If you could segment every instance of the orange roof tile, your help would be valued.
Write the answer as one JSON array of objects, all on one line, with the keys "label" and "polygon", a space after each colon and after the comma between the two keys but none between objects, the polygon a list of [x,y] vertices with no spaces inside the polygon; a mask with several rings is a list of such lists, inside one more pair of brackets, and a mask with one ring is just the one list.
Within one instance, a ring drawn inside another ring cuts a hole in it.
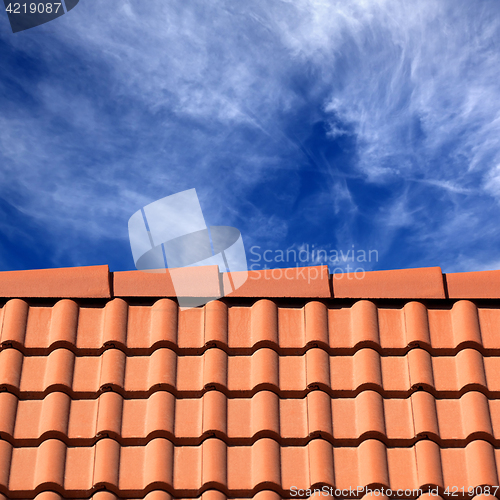
[{"label": "orange roof tile", "polygon": [[343,273],[339,275],[333,274],[333,289],[335,298],[384,298],[441,299],[445,298],[445,293],[441,268],[437,267],[430,268],[411,269],[384,271]]},{"label": "orange roof tile", "polygon": [[[179,310],[169,275],[134,272],[110,273],[104,267],[0,273],[0,425],[0,498],[51,500],[66,498],[171,500],[176,498],[277,500],[296,496],[297,488],[399,488],[412,490],[436,488],[440,496],[423,495],[425,500],[447,498],[446,488],[464,488],[498,486],[500,468],[500,318],[495,272],[443,276],[439,268],[375,272],[354,283],[328,276],[326,267],[311,268],[318,277],[309,281],[296,268],[280,273],[251,272],[248,282],[228,296],[188,310]],[[205,288],[208,297],[222,295],[229,279],[214,267],[175,271]],[[356,498],[372,498],[359,489]]]},{"label": "orange roof tile", "polygon": [[446,274],[446,279],[449,297],[452,298],[500,298],[500,271],[494,271],[472,272]]},{"label": "orange roof tile", "polygon": [[[113,273],[113,289],[115,297],[136,297],[187,296],[191,295],[194,290],[199,297],[214,297],[219,298],[222,294],[220,288],[220,283],[218,270],[218,266],[207,266],[205,267],[193,267],[177,269],[169,269],[158,272],[128,271],[118,272]],[[173,278],[181,274],[182,280],[183,290],[175,290]]]},{"label": "orange roof tile", "polygon": [[110,283],[110,274],[107,265],[99,266],[21,271],[0,272],[0,297],[42,297],[59,298],[63,297],[82,298],[111,298]]},{"label": "orange roof tile", "polygon": [[[248,271],[247,281],[241,286],[227,295],[229,297],[291,297],[324,298],[331,297],[328,269],[328,266],[313,266],[299,268],[299,267],[284,269],[269,269],[258,271]],[[223,282],[224,290],[232,290],[230,280],[244,273],[223,273]]]}]

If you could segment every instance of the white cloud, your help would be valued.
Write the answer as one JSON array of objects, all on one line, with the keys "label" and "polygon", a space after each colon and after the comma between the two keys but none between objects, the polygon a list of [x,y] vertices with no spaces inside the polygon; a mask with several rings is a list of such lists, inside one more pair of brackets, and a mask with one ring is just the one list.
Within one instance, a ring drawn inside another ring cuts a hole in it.
[{"label": "white cloud", "polygon": [[[352,179],[393,189],[392,196],[380,196],[378,209],[371,212],[373,231],[365,237],[387,251],[402,228],[415,227],[415,241],[428,242],[434,249],[454,246],[463,236],[460,223],[469,217],[481,225],[481,204],[461,203],[486,193],[500,201],[500,91],[498,87],[498,16],[492,14],[495,4],[485,2],[471,10],[468,1],[429,2],[308,0],[238,3],[227,1],[187,4],[180,2],[108,0],[99,2],[82,2],[66,16],[16,37],[3,37],[20,56],[37,60],[42,68],[34,81],[16,76],[15,84],[34,100],[33,108],[0,117],[3,196],[13,196],[15,206],[60,232],[74,227],[95,241],[114,233],[126,237],[126,219],[142,205],[188,187],[197,187],[207,218],[248,216],[249,238],[289,237],[289,221],[246,201],[257,188],[272,182],[281,204],[292,207],[302,193],[298,170],[307,164],[318,170],[310,174],[326,179],[322,193],[299,203],[301,214],[288,214],[310,222],[329,209],[339,220],[332,238],[346,243],[357,239],[353,227],[361,214],[348,182]],[[325,134],[331,141],[353,139],[355,170],[347,172],[303,145],[304,136],[295,136],[288,126],[304,108],[308,110],[306,129],[325,117],[331,120]],[[445,213],[436,213],[425,195],[426,188],[448,207]]]},{"label": "white cloud", "polygon": [[[359,168],[373,181],[384,182],[386,176],[399,175],[408,178],[414,173],[439,175],[444,182],[475,169],[486,173],[496,164],[500,154],[500,93],[498,89],[498,52],[494,48],[498,40],[499,18],[479,9],[473,22],[468,16],[469,3],[388,2],[368,3],[352,12],[343,25],[344,47],[350,47],[350,58],[345,63],[349,68],[343,76],[340,90],[334,92],[325,110],[353,125],[360,149]],[[337,6],[332,6],[330,14],[314,17],[320,31],[328,30],[328,18],[337,17]],[[441,159],[446,161],[446,165],[435,165]],[[339,28],[333,23],[330,29],[335,31]],[[314,50],[310,50],[311,57],[315,56]]]}]

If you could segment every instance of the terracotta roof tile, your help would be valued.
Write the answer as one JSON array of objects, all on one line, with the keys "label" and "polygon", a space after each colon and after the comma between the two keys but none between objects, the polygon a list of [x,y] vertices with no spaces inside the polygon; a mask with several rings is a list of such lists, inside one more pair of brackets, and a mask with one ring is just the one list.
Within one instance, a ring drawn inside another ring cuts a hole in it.
[{"label": "terracotta roof tile", "polygon": [[135,271],[125,271],[113,273],[113,289],[116,297],[159,297],[164,296],[168,297],[183,296],[216,297],[222,296],[217,265],[204,267],[192,267],[162,270],[153,272]]},{"label": "terracotta roof tile", "polygon": [[446,274],[446,279],[449,297],[454,299],[467,298],[492,298],[496,299],[500,298],[500,271],[496,270],[494,271],[472,272],[456,273]]},{"label": "terracotta roof tile", "polygon": [[[35,284],[36,271],[18,275],[13,295],[2,284],[13,280],[0,274],[0,289],[6,299],[0,310],[0,497],[46,500],[73,498],[103,500],[130,498],[151,500],[253,498],[264,500],[294,497],[289,488],[352,487],[423,489],[439,487],[440,497],[423,495],[424,500],[447,498],[445,488],[497,486],[500,469],[500,305],[496,300],[493,274],[447,279],[447,299],[440,268],[366,273],[367,282],[354,284],[333,278],[333,298],[325,268],[318,268],[320,279],[308,285],[307,280],[254,280],[231,295],[196,308],[180,311],[166,275],[133,272],[115,273],[107,295],[78,294],[88,269],[75,269],[76,283]],[[220,295],[218,269],[206,268],[195,272],[217,277],[215,288],[209,278],[205,289]],[[360,491],[357,498],[374,498]],[[29,297],[54,298],[40,302]]]},{"label": "terracotta roof tile", "polygon": [[334,274],[332,278],[334,297],[341,298],[345,297],[352,298],[399,298],[428,299],[432,298],[439,299],[445,298],[445,293],[441,268],[437,267],[426,268],[367,272],[362,271],[350,273]]},{"label": "terracotta roof tile", "polygon": [[107,298],[111,297],[109,269],[107,265],[86,267],[16,271],[0,272],[0,297],[49,297],[60,298],[64,297],[81,298]]},{"label": "terracotta roof tile", "polygon": [[259,271],[255,271],[227,273],[223,273],[223,281],[224,291],[233,290],[231,283],[232,279],[236,282],[241,281],[241,275],[247,278],[243,285],[230,293],[226,293],[228,297],[306,297],[310,298],[327,297],[331,296],[329,281],[328,266],[314,266],[310,267],[279,269],[268,269]]},{"label": "terracotta roof tile", "polygon": [[[126,497],[132,500],[173,500],[174,498],[171,494],[163,490],[152,490],[144,496],[139,497]],[[110,491],[102,490],[94,493],[89,496],[81,497],[71,497],[77,500],[87,500],[90,498],[93,500],[121,500],[121,498]],[[210,489],[205,491],[196,498],[200,500],[226,500],[229,498],[234,499],[217,490]],[[262,490],[252,495],[257,500],[280,500],[281,496],[276,492],[268,490]],[[63,500],[64,496],[54,491],[44,491],[33,497],[36,500]],[[0,500],[10,500],[7,496],[0,494]],[[242,499],[236,498],[235,500],[244,500]],[[438,500],[442,500],[438,496]]]}]

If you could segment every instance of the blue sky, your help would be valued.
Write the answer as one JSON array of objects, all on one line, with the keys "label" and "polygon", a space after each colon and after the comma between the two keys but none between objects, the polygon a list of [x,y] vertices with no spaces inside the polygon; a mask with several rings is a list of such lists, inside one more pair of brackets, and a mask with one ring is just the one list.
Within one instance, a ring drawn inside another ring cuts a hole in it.
[{"label": "blue sky", "polygon": [[[196,188],[208,224],[236,226],[241,232],[253,268],[296,266],[296,262],[256,262],[256,253],[275,257],[279,251],[309,249],[310,257],[304,265],[319,263],[310,251],[376,250],[379,258],[362,264],[366,270],[440,266],[446,272],[500,269],[500,4],[497,0],[389,1],[352,1],[274,0],[242,2],[227,1],[81,0],[76,9],[40,27],[12,34],[5,11],[0,17],[0,270],[8,270],[109,264],[111,271],[135,269],[127,234],[127,219],[144,205],[185,189]],[[346,263],[330,264],[331,270]]]}]

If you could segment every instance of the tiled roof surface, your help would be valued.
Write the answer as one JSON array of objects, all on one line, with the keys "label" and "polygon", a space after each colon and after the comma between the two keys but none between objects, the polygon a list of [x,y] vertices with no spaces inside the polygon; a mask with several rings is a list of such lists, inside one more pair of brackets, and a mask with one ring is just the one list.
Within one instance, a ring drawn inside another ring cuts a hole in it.
[{"label": "tiled roof surface", "polygon": [[[0,498],[51,500],[66,498],[171,500],[177,498],[274,500],[293,497],[298,489],[330,487],[360,489],[355,496],[362,499],[365,487],[415,490],[435,488],[444,500],[454,488],[468,499],[468,488],[499,485],[500,461],[500,271],[443,275],[439,268],[372,272],[362,276],[329,276],[326,267],[252,272],[246,284],[226,297],[192,309],[179,311],[170,274],[130,272],[109,273],[106,266],[90,268],[26,271],[0,273]],[[201,283],[208,296],[220,296],[231,279],[214,268],[187,269],[186,280]]]}]

